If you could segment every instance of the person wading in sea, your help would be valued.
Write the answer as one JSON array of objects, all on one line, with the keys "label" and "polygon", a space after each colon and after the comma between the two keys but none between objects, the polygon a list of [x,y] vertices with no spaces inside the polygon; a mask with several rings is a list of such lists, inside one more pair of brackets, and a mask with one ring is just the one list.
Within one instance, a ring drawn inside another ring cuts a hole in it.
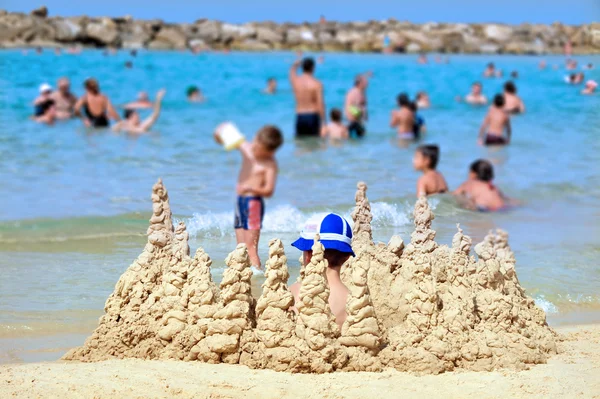
[{"label": "person wading in sea", "polygon": [[[315,65],[314,59],[310,58],[306,58],[301,61],[299,60],[294,63],[291,68],[289,74],[290,81],[294,92],[296,103],[296,137],[319,137],[322,126],[326,122],[325,117],[325,109],[323,95],[323,84],[313,76]],[[299,76],[296,71],[301,64],[303,73]]]}]

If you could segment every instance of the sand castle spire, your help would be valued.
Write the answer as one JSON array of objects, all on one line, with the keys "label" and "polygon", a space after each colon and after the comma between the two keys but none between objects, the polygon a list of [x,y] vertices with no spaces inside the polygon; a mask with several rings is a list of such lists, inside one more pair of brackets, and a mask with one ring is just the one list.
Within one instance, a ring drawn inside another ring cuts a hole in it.
[{"label": "sand castle spire", "polygon": [[352,244],[354,248],[373,243],[371,222],[373,218],[371,212],[371,207],[366,195],[367,187],[366,183],[360,181],[357,185],[357,190],[355,196],[356,205],[354,210],[351,215],[354,222],[353,231],[353,237]]},{"label": "sand castle spire", "polygon": [[246,244],[238,244],[235,250],[229,254],[225,261],[227,265],[220,287],[220,295],[223,307],[214,314],[215,321],[209,324],[205,343],[211,350],[219,355],[222,362],[233,364],[238,363],[241,351],[241,338],[244,332],[253,328],[255,299],[252,297],[250,280],[252,275]]},{"label": "sand castle spire", "polygon": [[164,247],[172,238],[172,234],[174,231],[172,221],[172,215],[169,203],[168,193],[163,184],[162,179],[159,178],[157,182],[153,185],[151,198],[152,200],[152,215],[150,219],[150,225],[147,231],[147,234],[151,243],[160,247]]},{"label": "sand castle spire", "polygon": [[174,234],[174,246],[173,251],[176,259],[181,260],[187,257],[189,257],[190,253],[189,242],[189,234],[187,231],[185,223],[182,221],[180,221],[175,229]]},{"label": "sand castle spire", "polygon": [[434,251],[437,246],[436,242],[434,241],[436,232],[430,228],[435,217],[430,208],[426,197],[422,196],[417,201],[415,205],[413,214],[414,218],[415,231],[411,235],[411,242],[409,245],[413,250],[417,250],[423,253],[430,253]]},{"label": "sand castle spire", "polygon": [[295,317],[291,308],[294,303],[294,298],[287,286],[289,275],[287,264],[287,259],[281,239],[272,239],[269,243],[269,258],[266,263],[265,280],[262,286],[263,292],[256,305],[257,325],[254,331],[257,341],[247,359],[243,356],[244,363],[252,366],[252,362],[261,368],[266,367],[280,371],[290,371],[294,370],[299,359],[299,354],[296,348],[299,340],[295,335]]},{"label": "sand castle spire", "polygon": [[357,260],[352,266],[350,278],[349,293],[346,307],[347,317],[343,325],[339,342],[348,348],[349,362],[346,370],[365,371],[378,371],[382,365],[375,359],[381,343],[381,335],[367,284],[369,266],[370,261],[364,262]]}]

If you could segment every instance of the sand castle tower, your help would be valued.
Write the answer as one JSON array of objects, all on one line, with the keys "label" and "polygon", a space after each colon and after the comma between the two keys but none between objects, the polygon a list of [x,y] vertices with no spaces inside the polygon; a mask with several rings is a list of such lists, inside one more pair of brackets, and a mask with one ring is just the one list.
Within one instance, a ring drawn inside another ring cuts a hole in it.
[{"label": "sand castle tower", "polygon": [[359,182],[357,185],[357,191],[355,195],[355,199],[356,205],[354,210],[351,215],[354,222],[352,246],[356,250],[363,246],[372,244],[373,242],[371,222],[373,218],[371,212],[371,207],[366,195],[367,185],[363,182]]},{"label": "sand castle tower", "polygon": [[252,353],[248,354],[244,353],[240,362],[254,368],[269,368],[278,371],[295,371],[300,353],[296,348],[300,340],[295,336],[295,316],[291,308],[294,304],[294,298],[287,286],[289,275],[287,264],[287,259],[281,239],[272,239],[269,243],[269,258],[266,263],[265,280],[262,286],[263,292],[257,302],[256,309],[257,325],[254,331],[257,341],[252,347]]},{"label": "sand castle tower", "polygon": [[369,263],[359,261],[353,264],[350,275],[349,294],[346,307],[347,317],[343,325],[339,342],[346,347],[349,357],[349,361],[345,369],[351,371],[378,371],[382,366],[376,357],[382,341],[379,326],[371,300],[367,283],[368,269],[362,266]]},{"label": "sand castle tower", "polygon": [[330,291],[326,276],[327,262],[324,258],[324,247],[319,241],[320,237],[317,233],[312,250],[312,257],[310,262],[306,265],[305,274],[299,294],[299,301],[296,306],[299,312],[296,325],[295,333],[301,340],[299,347],[304,358],[308,363],[304,371],[320,373],[333,371],[342,367],[346,360],[345,354],[336,339],[340,334],[339,329],[332,314],[328,303]]},{"label": "sand castle tower", "polygon": [[255,301],[251,293],[251,286],[250,282],[252,274],[246,244],[239,244],[233,252],[229,254],[225,261],[227,265],[220,287],[220,295],[223,307],[214,314],[214,321],[208,324],[206,335],[202,343],[219,356],[222,362],[233,364],[238,363],[241,351],[242,339],[244,332],[252,329],[254,322],[254,311]]}]

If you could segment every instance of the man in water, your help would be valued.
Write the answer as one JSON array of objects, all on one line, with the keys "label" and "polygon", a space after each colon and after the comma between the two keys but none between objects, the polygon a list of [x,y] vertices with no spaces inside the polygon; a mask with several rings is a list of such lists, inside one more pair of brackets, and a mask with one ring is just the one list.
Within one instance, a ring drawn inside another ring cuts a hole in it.
[{"label": "man in water", "polygon": [[396,128],[398,138],[402,140],[413,140],[417,137],[414,132],[415,122],[415,114],[412,108],[412,104],[407,94],[401,93],[397,98],[399,109],[393,110],[391,116],[391,121],[390,123],[391,127]]},{"label": "man in water", "polygon": [[[494,98],[493,104],[490,108],[481,126],[478,138],[478,144],[485,144],[486,146],[493,145],[506,145],[510,143],[512,131],[511,132],[510,115],[505,110],[505,97],[501,94],[497,94]],[[507,134],[506,138],[503,133],[506,129]]]},{"label": "man in water", "polygon": [[152,108],[155,104],[151,101],[150,100],[148,94],[144,91],[140,91],[138,95],[137,100],[126,104],[124,107],[126,109],[143,109]]},{"label": "man in water", "polygon": [[138,112],[134,109],[126,109],[124,112],[124,120],[120,121],[113,126],[113,131],[124,131],[128,133],[140,134],[148,131],[154,124],[157,120],[160,114],[162,100],[166,92],[163,88],[157,93],[153,111],[151,115],[142,122]]},{"label": "man in water", "polygon": [[[318,215],[312,217],[306,222],[299,238],[292,245],[303,252],[303,264],[307,265],[311,261],[315,235],[320,234],[322,244],[325,250],[324,257],[327,262],[326,276],[329,290],[328,304],[340,330],[347,316],[346,309],[346,304],[349,292],[347,288],[342,281],[340,275],[342,266],[354,253],[351,246],[352,230],[349,224],[343,217],[333,213]],[[300,300],[301,282],[290,285],[290,290],[294,297],[294,305],[291,309],[297,312],[297,307]],[[321,287],[314,287],[318,290]]]},{"label": "man in water", "polygon": [[471,92],[465,97],[465,101],[470,104],[475,105],[483,105],[487,104],[487,100],[486,96],[482,94],[482,84],[479,82],[474,82],[471,88]]},{"label": "man in water", "polygon": [[364,122],[368,118],[366,105],[367,107],[366,89],[368,85],[368,81],[367,74],[363,75],[359,75],[355,78],[354,87],[349,90],[346,96],[344,109],[346,118],[349,122],[348,129],[350,137],[362,137],[367,132],[364,126]]},{"label": "man in water", "polygon": [[[322,126],[325,122],[325,109],[323,95],[323,84],[313,76],[315,65],[313,58],[306,58],[301,61],[299,60],[294,63],[290,69],[289,74],[289,78],[294,92],[296,103],[296,137],[319,137]],[[300,75],[297,74],[297,70],[301,65],[303,73]]]},{"label": "man in water", "polygon": [[268,94],[275,94],[277,90],[277,80],[274,78],[272,77],[267,80],[267,86],[263,91],[263,93]]},{"label": "man in water", "polygon": [[51,98],[54,100],[56,109],[56,118],[64,120],[65,119],[71,119],[74,115],[74,107],[77,101],[76,97],[70,90],[70,82],[68,78],[64,77],[59,79],[57,83],[58,90],[52,93]]}]

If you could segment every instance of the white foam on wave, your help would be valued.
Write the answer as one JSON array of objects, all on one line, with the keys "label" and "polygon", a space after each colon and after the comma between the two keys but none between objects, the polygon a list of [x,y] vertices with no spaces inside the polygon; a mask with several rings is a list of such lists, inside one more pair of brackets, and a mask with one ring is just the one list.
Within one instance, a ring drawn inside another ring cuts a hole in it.
[{"label": "white foam on wave", "polygon": [[[194,213],[192,217],[184,220],[190,236],[208,238],[234,236],[233,221],[233,212],[206,213]],[[298,233],[302,228],[305,221],[310,217],[321,212],[303,212],[299,209],[291,205],[280,205],[271,209],[267,209],[263,223],[263,232],[274,233]],[[412,206],[408,204],[390,204],[383,202],[371,203],[374,227],[394,227],[405,226],[411,223]],[[343,212],[339,212],[352,224],[351,214],[353,207]]]},{"label": "white foam on wave", "polygon": [[534,300],[537,306],[543,310],[546,314],[555,314],[559,312],[557,306],[553,304],[553,303],[546,299],[544,295],[541,294],[534,298]]}]

